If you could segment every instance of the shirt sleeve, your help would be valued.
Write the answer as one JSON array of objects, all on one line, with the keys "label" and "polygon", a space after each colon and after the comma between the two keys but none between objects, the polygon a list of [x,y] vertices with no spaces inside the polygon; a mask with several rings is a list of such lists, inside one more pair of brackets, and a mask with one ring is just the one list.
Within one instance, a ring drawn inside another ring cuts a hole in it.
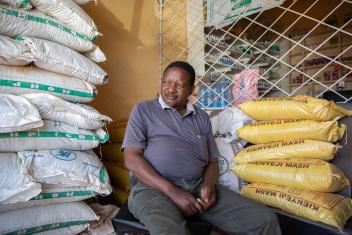
[{"label": "shirt sleeve", "polygon": [[219,151],[214,138],[213,136],[212,129],[212,125],[210,119],[208,115],[205,116],[207,116],[206,123],[207,128],[206,130],[207,134],[207,138],[208,152],[210,158],[219,158]]},{"label": "shirt sleeve", "polygon": [[122,151],[126,148],[131,147],[135,147],[144,149],[146,148],[147,138],[147,129],[145,121],[141,113],[140,107],[137,104],[133,109],[129,118],[123,142],[121,147]]}]

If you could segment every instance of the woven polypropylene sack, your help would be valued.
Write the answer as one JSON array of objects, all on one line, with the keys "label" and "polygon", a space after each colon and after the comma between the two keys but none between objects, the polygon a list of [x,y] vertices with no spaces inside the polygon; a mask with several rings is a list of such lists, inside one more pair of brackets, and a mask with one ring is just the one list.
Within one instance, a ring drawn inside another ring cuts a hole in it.
[{"label": "woven polypropylene sack", "polygon": [[125,166],[123,164],[114,162],[104,161],[103,161],[108,171],[111,181],[114,186],[118,186],[125,189],[129,189],[130,187],[130,182],[129,173]]},{"label": "woven polypropylene sack", "polygon": [[81,52],[95,51],[96,50],[101,52],[96,45],[94,45],[88,37],[75,31],[64,24],[38,11],[34,10],[29,11],[18,9],[14,9],[5,5],[0,5],[0,34],[11,37],[14,37],[20,35],[44,39],[56,42]]},{"label": "woven polypropylene sack", "polygon": [[108,161],[122,163],[123,165],[124,161],[124,155],[122,149],[121,151],[121,147],[122,143],[108,143],[101,146],[101,151],[103,160]]},{"label": "woven polypropylene sack", "polygon": [[19,158],[31,162],[30,168],[30,172],[36,182],[59,185],[65,187],[84,187],[97,193],[104,195],[110,194],[112,189],[110,185],[109,177],[105,168],[102,163],[92,150],[88,151],[49,150],[41,150],[37,151],[30,151],[18,152]]},{"label": "woven polypropylene sack", "polygon": [[346,125],[340,125],[340,127],[336,121],[328,121],[324,122],[309,120],[278,120],[276,121],[263,121],[250,124],[238,129],[237,128],[237,133],[240,138],[254,144],[259,144],[283,141],[297,140],[302,139],[307,139],[325,141],[331,142],[335,142],[341,139],[345,133]]},{"label": "woven polypropylene sack", "polygon": [[334,157],[338,150],[339,146],[329,142],[313,140],[295,140],[293,141],[276,142],[272,143],[253,145],[246,148],[242,150],[234,157],[234,161],[239,164],[251,161],[258,160],[280,159],[291,158],[311,158],[325,160],[330,160]]},{"label": "woven polypropylene sack", "polygon": [[24,131],[9,133],[0,133],[0,152],[16,152],[28,150],[48,150],[46,149],[59,150],[63,149],[70,150],[88,150],[97,147],[101,143],[108,141],[108,134],[101,129],[94,131],[86,130],[77,128],[62,123],[45,120],[44,122],[44,126],[39,128],[28,131]]},{"label": "woven polypropylene sack", "polygon": [[30,0],[0,0],[0,3],[3,3],[11,6],[11,7],[24,9],[28,9],[32,8],[32,5]]},{"label": "woven polypropylene sack", "polygon": [[7,133],[26,130],[40,127],[44,125],[44,123],[36,107],[32,104],[26,99],[22,97],[8,94],[0,94],[0,133]]},{"label": "woven polypropylene sack", "polygon": [[83,11],[81,7],[71,0],[62,0],[58,1],[46,0],[31,0],[32,5],[38,10],[52,17],[65,24],[69,27],[76,31],[81,33],[91,39],[94,39],[98,34],[97,27],[92,18]]},{"label": "woven polypropylene sack", "polygon": [[33,58],[29,49],[24,46],[24,44],[18,41],[6,36],[0,35],[0,64],[4,65],[8,65],[19,66],[27,65],[32,62]]},{"label": "woven polypropylene sack", "polygon": [[336,120],[337,118],[341,118],[345,116],[352,116],[352,111],[349,111],[337,105],[332,101],[328,101],[323,99],[319,99],[307,96],[300,95],[300,96],[291,97],[283,98],[266,98],[250,101],[245,102],[239,105],[241,110],[254,119],[259,120],[283,120],[296,119],[305,120],[303,119],[322,121]]},{"label": "woven polypropylene sack", "polygon": [[87,105],[75,103],[68,102],[57,97],[53,96],[49,94],[26,94],[22,96],[29,100],[32,104],[36,106],[42,118],[67,124],[71,126],[89,130],[95,130],[103,127],[107,124],[113,120],[107,116],[101,114],[96,110],[92,107]]},{"label": "woven polypropylene sack", "polygon": [[22,43],[26,51],[29,50],[34,64],[38,67],[42,69],[77,78],[87,81],[95,85],[101,85],[107,83],[108,79],[108,75],[103,69],[86,57],[79,53],[69,48],[57,43],[42,39],[26,37],[16,37],[18,43]]},{"label": "woven polypropylene sack", "polygon": [[16,210],[36,206],[41,206],[54,204],[72,202],[81,201],[95,196],[96,194],[91,190],[89,190],[85,187],[64,187],[57,185],[53,185],[41,184],[42,192],[36,196],[32,198],[28,201],[8,204],[0,204],[0,213],[7,211]]},{"label": "woven polypropylene sack", "polygon": [[30,162],[26,161],[20,161],[20,160],[15,153],[0,153],[0,204],[7,204],[21,202],[26,201],[36,196],[41,192],[41,188],[40,184],[36,183],[33,178],[29,175],[28,170]]},{"label": "woven polypropylene sack", "polygon": [[325,193],[299,189],[291,187],[260,183],[254,183],[242,188],[241,194],[247,197],[263,203],[269,206],[279,208],[290,213],[315,221],[321,222],[338,228],[342,230],[346,222],[352,215],[352,200],[337,194]]},{"label": "woven polypropylene sack", "polygon": [[342,171],[332,164],[318,159],[280,159],[276,160],[269,160],[253,161],[243,164],[233,166],[232,169],[240,178],[248,182],[257,183],[268,183],[289,186],[297,188],[323,192],[337,192],[349,185],[349,180],[347,179]]},{"label": "woven polypropylene sack", "polygon": [[67,76],[43,70],[35,67],[25,66],[21,67],[0,65],[0,92],[5,93],[19,95],[33,93],[48,93],[68,101],[75,102],[90,102],[95,98],[97,91],[94,85],[92,85],[85,81]]},{"label": "woven polypropylene sack", "polygon": [[83,224],[71,226],[64,227],[62,228],[50,230],[43,232],[37,233],[37,235],[71,235],[75,235],[79,234],[84,231],[88,228],[89,228],[90,224],[88,222],[87,224]]},{"label": "woven polypropylene sack", "polygon": [[0,234],[31,234],[77,225],[86,224],[92,221],[98,220],[99,218],[87,204],[83,202],[71,202],[69,203],[56,204],[44,206],[39,206],[11,211],[5,212],[0,214],[0,220],[2,223],[0,227]]},{"label": "woven polypropylene sack", "polygon": [[240,180],[238,176],[234,174],[231,170],[231,166],[235,164],[233,161],[233,156],[237,154],[242,148],[243,147],[239,144],[235,142],[231,143],[229,143],[225,140],[221,138],[215,138],[215,140],[219,153],[218,161],[219,171],[218,182],[234,192],[238,192],[240,189]]}]

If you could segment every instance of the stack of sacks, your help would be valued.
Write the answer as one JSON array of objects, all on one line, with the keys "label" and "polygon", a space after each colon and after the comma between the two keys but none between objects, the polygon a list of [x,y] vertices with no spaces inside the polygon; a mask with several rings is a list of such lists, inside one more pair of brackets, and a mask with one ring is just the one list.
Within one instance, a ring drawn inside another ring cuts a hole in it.
[{"label": "stack of sacks", "polygon": [[239,192],[242,183],[239,177],[232,172],[231,168],[235,163],[233,160],[233,156],[237,154],[241,150],[246,143],[245,141],[241,141],[236,133],[237,129],[251,122],[254,121],[250,118],[239,109],[234,107],[230,107],[221,111],[217,110],[210,113],[210,118],[212,125],[212,130],[215,140],[217,146],[220,154],[218,162],[219,166],[219,171],[218,182],[234,192]]},{"label": "stack of sacks", "polygon": [[[76,122],[87,128],[87,123],[94,123],[93,116],[98,114],[92,110],[90,115],[79,105],[70,103],[47,94],[30,94],[25,97],[8,94],[0,94],[0,107],[2,111],[0,115],[0,218],[1,223],[0,234],[15,233],[41,232],[50,230],[49,234],[76,234],[86,229],[90,222],[99,219],[89,207],[81,201],[99,194],[107,195],[111,192],[111,188],[106,170],[100,161],[92,151],[71,151],[62,149],[71,149],[83,150],[95,147],[99,144],[98,137],[91,131],[63,124],[66,121],[73,126]],[[44,118],[62,122],[42,120]],[[71,209],[72,213],[67,213],[67,207]],[[50,107],[50,101],[55,100]],[[59,106],[66,102],[66,106]],[[51,150],[37,150],[39,149],[53,149]],[[26,221],[19,224],[18,221]],[[71,114],[69,107],[72,106]],[[31,149],[31,151],[20,151]]]},{"label": "stack of sacks", "polygon": [[296,215],[343,229],[346,222],[352,215],[352,200],[337,194],[331,194],[340,190],[349,185],[349,181],[341,170],[327,161],[332,159],[337,152],[339,147],[333,143],[343,138],[346,126],[337,124],[337,120],[345,116],[350,116],[352,112],[346,110],[331,102],[306,96],[298,96],[285,98],[270,98],[246,102],[240,105],[240,109],[258,122],[240,128],[237,132],[241,139],[256,144],[242,150],[233,160],[238,164],[231,169],[244,180],[251,183],[242,189],[241,193],[246,196],[259,201],[270,206],[277,207]]},{"label": "stack of sacks", "polygon": [[[90,221],[99,219],[85,203],[79,201],[95,196],[96,194],[107,195],[112,191],[106,169],[91,149],[108,140],[108,134],[101,128],[112,119],[99,113],[90,106],[79,104],[93,100],[97,93],[94,85],[101,85],[107,82],[107,73],[93,62],[105,61],[105,56],[90,40],[98,34],[93,21],[73,2],[68,0],[50,1],[35,1],[1,0],[0,2],[11,5],[0,5],[0,94],[0,104],[2,112],[0,116],[0,155],[1,159],[0,202],[0,221],[5,221],[0,229],[0,233],[42,232],[49,230],[47,234],[76,234],[87,228]],[[37,8],[33,10],[27,10],[32,6]],[[26,7],[26,10],[13,7]],[[36,220],[27,220],[32,217]],[[19,224],[18,221],[27,221]]]},{"label": "stack of sacks", "polygon": [[124,157],[123,153],[121,149],[122,142],[126,131],[127,121],[121,121],[109,128],[110,138],[111,143],[102,145],[101,148],[103,161],[110,175],[113,186],[113,198],[120,206],[124,203],[128,197],[130,190],[129,174],[127,170],[124,165]]}]

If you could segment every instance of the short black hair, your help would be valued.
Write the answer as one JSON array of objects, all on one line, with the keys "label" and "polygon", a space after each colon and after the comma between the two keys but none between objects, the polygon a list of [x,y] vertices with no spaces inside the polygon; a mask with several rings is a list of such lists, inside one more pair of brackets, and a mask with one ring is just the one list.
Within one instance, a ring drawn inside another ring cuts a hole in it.
[{"label": "short black hair", "polygon": [[184,61],[175,61],[171,63],[166,67],[166,68],[163,73],[163,77],[164,76],[167,70],[171,68],[179,68],[184,70],[188,72],[189,76],[189,81],[192,88],[195,82],[195,71],[193,67],[188,63]]}]

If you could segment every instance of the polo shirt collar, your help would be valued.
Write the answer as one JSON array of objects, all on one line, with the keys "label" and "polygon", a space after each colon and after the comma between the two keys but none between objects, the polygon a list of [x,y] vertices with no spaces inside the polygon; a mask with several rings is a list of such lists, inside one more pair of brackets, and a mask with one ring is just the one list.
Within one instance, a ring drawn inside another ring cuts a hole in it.
[{"label": "polo shirt collar", "polygon": [[[195,109],[192,103],[188,100],[186,105],[187,111],[185,115],[190,114],[188,113],[193,113],[194,116],[196,113]],[[172,109],[172,107],[165,103],[160,94],[158,100],[159,103],[163,109],[163,110],[168,109]]]}]

